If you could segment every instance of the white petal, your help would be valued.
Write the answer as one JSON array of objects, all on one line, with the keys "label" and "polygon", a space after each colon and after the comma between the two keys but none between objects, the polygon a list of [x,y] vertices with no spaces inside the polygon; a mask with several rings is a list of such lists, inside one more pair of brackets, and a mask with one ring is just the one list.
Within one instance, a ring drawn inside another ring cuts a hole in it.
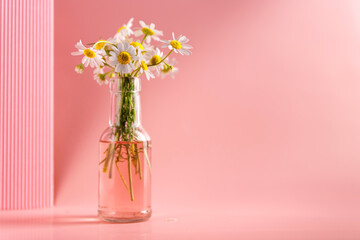
[{"label": "white petal", "polygon": [[131,69],[129,65],[128,64],[124,64],[126,65],[123,65],[123,72],[126,73],[130,73]]},{"label": "white petal", "polygon": [[78,52],[73,52],[70,54],[74,56],[81,55],[84,53],[82,51],[76,51]]},{"label": "white petal", "polygon": [[146,27],[146,24],[141,20],[140,19],[139,23],[141,26],[142,27]]},{"label": "white petal", "polygon": [[115,66],[119,64],[119,62],[117,60],[115,61],[110,62],[111,67],[112,66]]},{"label": "white petal", "polygon": [[134,69],[136,67],[132,64],[134,63],[132,63],[127,64],[129,65],[131,69]]},{"label": "white petal", "polygon": [[191,51],[186,49],[180,49],[179,52],[184,55],[191,55]]},{"label": "white petal", "polygon": [[157,41],[161,40],[160,39],[160,38],[154,35],[153,34],[152,38]]},{"label": "white petal", "polygon": [[101,58],[96,57],[94,58],[96,63],[97,64],[102,66],[103,64],[103,62]]},{"label": "white petal", "polygon": [[189,42],[189,39],[187,37],[186,39],[181,42],[181,43],[185,43]]},{"label": "white petal", "polygon": [[138,37],[144,33],[140,30],[138,30],[134,32],[135,37]]},{"label": "white petal", "polygon": [[115,72],[121,72],[121,64],[117,64],[115,70]]},{"label": "white petal", "polygon": [[129,46],[133,47],[130,45],[129,44],[127,41],[123,43],[123,47],[124,46],[122,51],[127,51],[129,48]]},{"label": "white petal", "polygon": [[84,64],[85,67],[89,67],[88,66],[90,62],[90,59],[86,57],[83,58],[86,58],[83,64]]},{"label": "white petal", "polygon": [[180,36],[178,39],[179,42],[181,43],[185,43],[189,41],[186,37],[187,36]]},{"label": "white petal", "polygon": [[183,44],[182,43],[181,48],[188,49],[192,49],[193,47],[189,45],[185,44]]},{"label": "white petal", "polygon": [[151,78],[155,78],[155,77],[151,71],[150,70],[148,70],[146,71],[145,72],[146,77],[149,81],[150,79]]},{"label": "white petal", "polygon": [[109,53],[112,55],[112,53],[115,53],[116,55],[120,53],[119,49],[114,46],[112,46],[112,50],[114,50]]},{"label": "white petal", "polygon": [[184,35],[179,35],[181,36],[177,36],[179,37],[175,40],[179,41],[180,41],[180,40],[183,36]]},{"label": "white petal", "polygon": [[120,42],[117,46],[117,47],[119,51],[119,53],[123,51],[124,51],[124,45]]},{"label": "white petal", "polygon": [[134,56],[133,55],[132,60],[136,61],[140,59],[139,58],[138,56]]},{"label": "white petal", "polygon": [[145,74],[148,81],[150,78],[149,74],[147,73],[149,72],[145,72]]},{"label": "white petal", "polygon": [[133,24],[132,21],[133,23],[134,18],[131,18],[128,22],[127,24],[127,28],[131,28]]},{"label": "white petal", "polygon": [[177,40],[175,38],[175,35],[173,31],[172,34],[173,40]]},{"label": "white petal", "polygon": [[154,30],[155,35],[158,35],[163,36],[163,31],[158,30]]},{"label": "white petal", "polygon": [[95,60],[94,59],[90,59],[90,67],[94,68],[93,67],[97,64],[95,64]]},{"label": "white petal", "polygon": [[85,62],[87,58],[85,55],[84,57],[83,57],[81,62],[83,63],[81,64],[85,64]]},{"label": "white petal", "polygon": [[136,55],[136,49],[132,46],[130,45],[126,51],[131,55]]},{"label": "white petal", "polygon": [[80,50],[83,50],[87,48],[83,45],[81,40],[74,46]]},{"label": "white petal", "polygon": [[155,28],[155,24],[153,23],[150,24],[150,29],[154,30]]}]

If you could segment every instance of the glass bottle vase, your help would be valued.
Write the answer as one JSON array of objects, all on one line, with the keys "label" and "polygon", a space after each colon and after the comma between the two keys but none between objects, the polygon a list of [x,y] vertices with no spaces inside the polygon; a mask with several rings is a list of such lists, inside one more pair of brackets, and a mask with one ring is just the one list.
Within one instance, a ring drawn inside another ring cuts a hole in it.
[{"label": "glass bottle vase", "polygon": [[147,220],[151,215],[151,142],[148,135],[141,125],[140,93],[140,79],[131,77],[122,77],[110,83],[111,103],[111,112],[109,126],[102,134],[100,138],[100,152],[98,176],[99,185],[98,200],[98,215],[102,220],[114,222],[134,222]]}]

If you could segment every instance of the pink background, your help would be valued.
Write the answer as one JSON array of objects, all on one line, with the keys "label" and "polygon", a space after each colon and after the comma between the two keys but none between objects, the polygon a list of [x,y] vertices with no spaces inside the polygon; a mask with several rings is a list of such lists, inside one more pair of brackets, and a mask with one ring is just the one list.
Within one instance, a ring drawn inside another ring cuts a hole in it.
[{"label": "pink background", "polygon": [[142,102],[143,124],[153,140],[153,204],[155,212],[170,212],[179,209],[242,213],[249,211],[255,216],[268,213],[294,215],[317,219],[321,217],[340,220],[360,218],[360,123],[360,4],[356,1],[170,1],[126,1],[110,0],[101,2],[92,0],[82,1],[64,0],[55,2],[55,202],[57,206],[79,205],[97,207],[97,160],[99,136],[108,123],[109,105],[109,92],[106,86],[99,87],[92,77],[92,71],[87,68],[82,76],[74,73],[74,67],[82,59],[69,55],[80,38],[86,43],[95,41],[100,37],[109,37],[131,17],[153,23],[166,34],[163,38],[170,38],[171,31],[188,36],[193,47],[193,56],[176,56],[180,70],[176,79],[143,80]]}]

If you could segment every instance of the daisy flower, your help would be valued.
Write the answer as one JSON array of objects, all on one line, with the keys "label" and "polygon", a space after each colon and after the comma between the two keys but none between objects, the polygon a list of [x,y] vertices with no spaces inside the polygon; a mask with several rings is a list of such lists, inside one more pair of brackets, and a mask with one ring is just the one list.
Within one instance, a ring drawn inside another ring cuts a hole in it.
[{"label": "daisy flower", "polygon": [[112,73],[111,71],[108,75],[109,81],[113,81],[118,78],[117,74],[116,73],[112,71]]},{"label": "daisy flower", "polygon": [[139,54],[139,52],[143,54],[142,52],[144,51],[144,47],[143,44],[142,44],[138,41],[137,40],[133,40],[132,38],[128,39],[130,43],[130,45],[134,47],[136,49],[136,53],[139,57],[141,54]]},{"label": "daisy flower", "polygon": [[164,43],[166,43],[160,47],[167,47],[171,50],[173,50],[177,53],[179,52],[180,54],[185,55],[191,55],[191,51],[188,49],[191,49],[193,47],[184,43],[186,43],[190,40],[181,34],[176,40],[175,35],[173,31],[173,34],[172,32],[173,40],[159,40]]},{"label": "daisy flower", "polygon": [[93,74],[94,72],[94,79],[99,83],[97,84],[102,85],[103,83],[108,84],[108,80],[105,77],[105,76],[104,72],[102,68],[95,68]]},{"label": "daisy flower", "polygon": [[116,45],[115,44],[115,42],[113,38],[108,38],[107,40],[101,39],[96,42],[93,46],[98,52],[100,55],[104,57],[105,62],[108,62],[108,52],[112,50],[112,46]]},{"label": "daisy flower", "polygon": [[144,48],[142,44],[137,41],[131,41],[130,45],[134,47],[135,48],[139,48],[140,50],[144,50]]},{"label": "daisy flower", "polygon": [[150,66],[150,67],[155,68],[158,74],[160,73],[161,69],[164,64],[161,60],[163,55],[163,51],[162,53],[158,48],[154,49],[153,49],[146,53],[144,57],[149,60]]},{"label": "daisy flower", "polygon": [[147,79],[150,80],[150,78],[155,78],[154,74],[151,72],[147,64],[146,63],[147,59],[148,60],[146,56],[145,58],[145,54],[140,54],[139,57],[139,63],[140,71],[139,69],[140,74],[145,73]]},{"label": "daisy flower", "polygon": [[82,64],[86,67],[90,64],[91,67],[96,67],[103,66],[104,64],[102,57],[99,53],[101,53],[100,52],[92,47],[91,48],[87,48],[82,44],[81,39],[75,46],[78,50],[77,52],[73,52],[70,54],[75,55],[84,55],[83,59],[82,60]]},{"label": "daisy flower", "polygon": [[[152,46],[145,43],[141,44],[141,43],[135,40],[129,39],[130,45],[132,45],[136,50],[137,48],[137,54],[141,59],[141,56],[145,55],[145,53],[150,51],[154,48]],[[139,55],[138,52],[140,51],[142,54]]]},{"label": "daisy flower", "polygon": [[155,24],[153,23],[149,24],[151,25],[146,25],[143,21],[139,21],[140,26],[141,24],[141,29],[138,30],[134,33],[136,37],[137,37],[143,34],[145,35],[145,40],[148,45],[151,41],[151,39],[153,39],[157,41],[161,41],[160,40],[159,36],[163,36],[163,32],[155,29]]},{"label": "daisy flower", "polygon": [[118,42],[125,39],[126,36],[129,36],[135,33],[133,31],[131,28],[133,24],[132,21],[133,23],[134,18],[131,18],[125,26],[125,24],[119,28],[117,32],[114,37],[117,41]]},{"label": "daisy flower", "polygon": [[147,79],[150,80],[150,78],[155,78],[154,74],[150,71],[147,65],[143,59],[140,63],[140,71],[141,75],[143,73],[145,73]]},{"label": "daisy flower", "polygon": [[106,44],[107,44],[107,40],[101,39],[97,41],[94,45],[95,49],[98,50],[99,50],[103,49]]},{"label": "daisy flower", "polygon": [[84,70],[83,65],[84,64],[80,64],[75,67],[75,72],[79,73],[79,74],[83,73]]},{"label": "daisy flower", "polygon": [[142,44],[137,41],[130,39],[130,45],[134,46],[136,48],[140,49],[142,53],[142,55],[146,55],[144,54],[154,49],[153,46],[149,45],[145,43],[142,43]]},{"label": "daisy flower", "polygon": [[139,60],[139,58],[136,54],[136,49],[127,42],[122,43],[122,42],[118,43],[117,47],[112,47],[113,51],[109,51],[111,56],[109,58],[111,66],[115,67],[115,72],[124,73],[130,73],[133,68],[134,70],[134,66],[133,61],[135,61]]},{"label": "daisy flower", "polygon": [[115,42],[114,38],[108,38],[107,40],[103,39],[98,40],[93,46],[97,50],[102,53],[105,57],[106,56],[106,52],[104,55],[105,50],[111,50],[111,46],[115,44],[116,40]]},{"label": "daisy flower", "polygon": [[176,63],[175,59],[174,58],[167,60],[167,64],[164,64],[164,66],[161,70],[161,77],[163,78],[167,76],[169,76],[173,79],[175,78],[175,74],[178,72],[178,68],[174,66]]}]

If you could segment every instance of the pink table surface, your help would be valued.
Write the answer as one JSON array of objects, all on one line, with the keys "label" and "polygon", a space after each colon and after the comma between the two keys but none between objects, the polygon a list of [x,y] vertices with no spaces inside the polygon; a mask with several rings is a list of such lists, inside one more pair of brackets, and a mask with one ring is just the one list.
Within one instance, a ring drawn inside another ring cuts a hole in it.
[{"label": "pink table surface", "polygon": [[268,239],[337,239],[341,240],[352,239],[360,239],[360,216],[351,213],[329,212],[321,212],[308,206],[292,209],[282,206],[253,206],[239,207],[235,209],[226,208],[220,209],[203,208],[195,209],[180,207],[176,209],[154,209],[154,214],[150,221],[140,223],[122,224],[117,224],[102,222],[97,219],[96,208],[86,207],[56,207],[52,209],[20,211],[9,211],[0,213],[0,240],[37,239],[44,239],[48,240],[57,239],[104,239],[108,240],[115,239],[205,239]]}]

